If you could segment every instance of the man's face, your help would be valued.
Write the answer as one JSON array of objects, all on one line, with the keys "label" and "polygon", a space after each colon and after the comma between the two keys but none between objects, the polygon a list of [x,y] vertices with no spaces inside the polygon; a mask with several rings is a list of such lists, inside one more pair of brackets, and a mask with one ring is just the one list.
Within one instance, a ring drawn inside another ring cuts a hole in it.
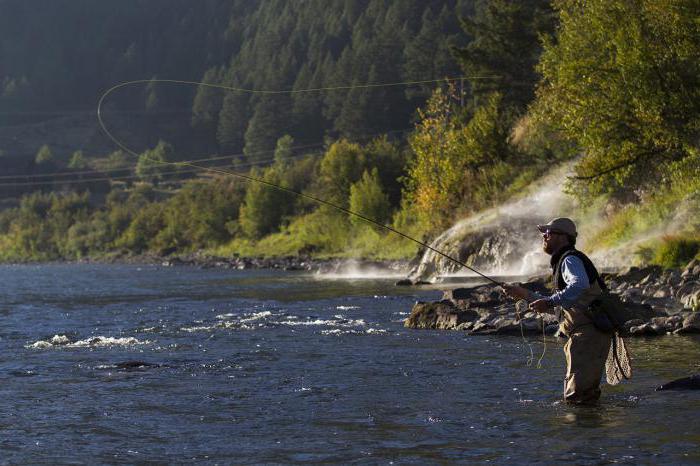
[{"label": "man's face", "polygon": [[556,253],[559,249],[567,244],[568,240],[565,234],[555,231],[551,230],[547,230],[542,233],[543,243],[543,248],[544,252],[550,255]]}]

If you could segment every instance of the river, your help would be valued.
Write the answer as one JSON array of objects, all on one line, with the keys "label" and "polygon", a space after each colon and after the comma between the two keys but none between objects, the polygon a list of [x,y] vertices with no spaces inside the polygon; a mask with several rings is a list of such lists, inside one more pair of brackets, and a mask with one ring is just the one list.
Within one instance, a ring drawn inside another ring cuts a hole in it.
[{"label": "river", "polygon": [[[629,341],[635,372],[634,379],[616,387],[605,386],[601,405],[592,409],[559,404],[564,366],[561,342],[548,338],[542,369],[528,364],[530,350],[520,337],[471,337],[459,332],[408,330],[401,325],[416,300],[436,300],[439,290],[393,287],[394,278],[324,278],[299,272],[226,270],[125,265],[54,265],[0,266],[0,302],[1,332],[0,461],[4,464],[221,464],[338,463],[385,464],[470,463],[518,464],[572,462],[576,464],[637,463],[697,464],[700,460],[700,392],[653,392],[655,385],[700,370],[700,338],[673,336]],[[542,350],[541,337],[529,340],[537,360]],[[130,360],[148,363],[147,367],[121,367]]]}]

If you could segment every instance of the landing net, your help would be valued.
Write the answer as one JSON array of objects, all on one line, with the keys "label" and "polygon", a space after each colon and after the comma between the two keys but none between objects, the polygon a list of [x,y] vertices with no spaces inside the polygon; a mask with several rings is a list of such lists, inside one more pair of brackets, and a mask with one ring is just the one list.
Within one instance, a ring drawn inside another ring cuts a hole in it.
[{"label": "landing net", "polygon": [[631,358],[622,337],[616,331],[612,337],[612,342],[605,365],[607,383],[611,385],[617,385],[623,380],[631,378],[632,374]]}]

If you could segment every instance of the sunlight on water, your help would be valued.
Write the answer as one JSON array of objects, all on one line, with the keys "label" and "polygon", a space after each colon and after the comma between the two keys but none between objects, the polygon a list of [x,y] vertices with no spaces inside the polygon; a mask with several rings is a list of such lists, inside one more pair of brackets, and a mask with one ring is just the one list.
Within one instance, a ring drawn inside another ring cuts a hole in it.
[{"label": "sunlight on water", "polygon": [[237,271],[209,269],[79,265],[1,267],[3,332],[1,337],[3,395],[0,399],[3,461],[12,464],[126,463],[130,464],[200,462],[215,464],[282,464],[313,461],[346,464],[355,462],[382,463],[602,464],[610,462],[688,464],[700,462],[700,429],[695,422],[677,422],[700,413],[698,394],[653,392],[655,385],[700,369],[700,337],[671,337],[630,341],[635,367],[634,379],[615,387],[604,387],[602,406],[588,410],[559,404],[564,365],[560,340],[548,339],[542,370],[528,365],[529,343],[539,350],[539,338],[525,344],[520,337],[500,336],[476,337],[460,332],[405,329],[402,322],[416,301],[435,301],[442,295],[439,287],[414,288],[394,287],[393,280],[323,279],[299,273],[275,271]]}]

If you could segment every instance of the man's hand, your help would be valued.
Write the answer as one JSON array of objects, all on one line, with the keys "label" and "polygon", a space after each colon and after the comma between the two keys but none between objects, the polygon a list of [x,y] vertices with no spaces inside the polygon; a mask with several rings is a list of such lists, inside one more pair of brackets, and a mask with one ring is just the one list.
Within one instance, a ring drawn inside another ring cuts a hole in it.
[{"label": "man's hand", "polygon": [[517,300],[523,299],[527,299],[530,295],[530,291],[525,288],[518,285],[503,284],[502,287],[504,293],[511,298]]},{"label": "man's hand", "polygon": [[539,299],[529,304],[529,309],[538,313],[553,313],[553,306],[550,300],[546,299]]}]

